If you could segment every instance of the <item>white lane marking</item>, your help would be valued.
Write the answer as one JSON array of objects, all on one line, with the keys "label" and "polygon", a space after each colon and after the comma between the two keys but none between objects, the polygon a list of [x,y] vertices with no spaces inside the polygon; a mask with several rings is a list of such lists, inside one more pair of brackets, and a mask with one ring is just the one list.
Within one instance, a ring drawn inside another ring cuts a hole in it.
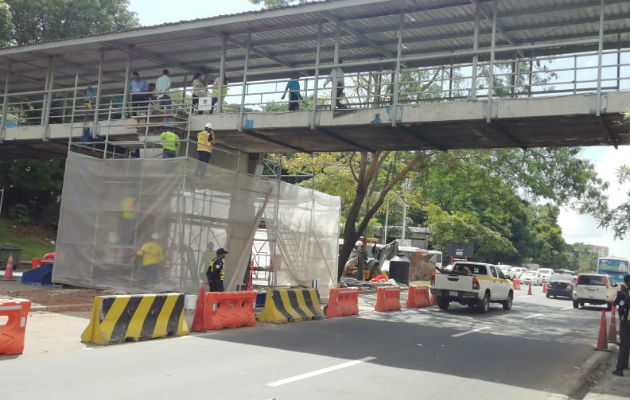
[{"label": "white lane marking", "polygon": [[337,370],[353,366],[369,361],[376,359],[376,357],[369,356],[361,359],[347,362],[313,371],[307,373],[284,379],[268,383],[265,385],[272,387],[277,387],[286,384],[305,379]]},{"label": "white lane marking", "polygon": [[561,311],[565,311],[570,310],[574,308],[573,306],[569,306],[569,307],[562,308]]},{"label": "white lane marking", "polygon": [[544,316],[544,314],[532,314],[534,315],[530,315],[522,318],[523,319],[531,319],[539,317]]},{"label": "white lane marking", "polygon": [[463,332],[456,334],[451,335],[451,337],[455,337],[454,338],[463,336],[481,331],[486,330],[491,328],[489,327],[483,327],[475,329],[474,329],[470,331]]}]

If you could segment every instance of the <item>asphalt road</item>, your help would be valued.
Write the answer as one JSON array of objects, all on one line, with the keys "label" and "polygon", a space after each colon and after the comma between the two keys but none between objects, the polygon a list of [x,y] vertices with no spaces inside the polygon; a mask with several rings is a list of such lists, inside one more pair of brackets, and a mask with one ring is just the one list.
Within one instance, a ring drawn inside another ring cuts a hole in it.
[{"label": "asphalt road", "polygon": [[476,314],[467,308],[454,305],[446,312],[433,308],[387,313],[365,311],[373,300],[365,297],[361,316],[281,325],[261,324],[254,327],[103,347],[93,345],[71,353],[25,356],[0,361],[0,400],[59,399],[121,400],[166,399],[279,399],[385,399],[389,397],[431,399],[530,399],[562,398],[581,376],[585,361],[593,355],[601,308],[574,310],[570,301],[545,299],[535,287],[536,295],[529,297],[524,290],[517,294],[512,311],[505,311],[497,304],[485,315]]}]

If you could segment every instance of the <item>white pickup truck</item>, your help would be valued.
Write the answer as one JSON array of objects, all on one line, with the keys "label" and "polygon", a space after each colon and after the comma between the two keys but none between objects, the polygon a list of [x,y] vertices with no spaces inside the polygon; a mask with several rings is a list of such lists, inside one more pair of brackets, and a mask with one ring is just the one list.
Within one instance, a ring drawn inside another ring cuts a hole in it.
[{"label": "white pickup truck", "polygon": [[482,313],[488,312],[490,303],[501,303],[505,310],[511,310],[513,299],[513,293],[512,282],[495,265],[483,263],[463,261],[454,264],[452,270],[442,272],[438,271],[431,279],[431,294],[437,297],[438,306],[442,309],[447,309],[450,302],[454,301],[463,305],[474,306]]}]

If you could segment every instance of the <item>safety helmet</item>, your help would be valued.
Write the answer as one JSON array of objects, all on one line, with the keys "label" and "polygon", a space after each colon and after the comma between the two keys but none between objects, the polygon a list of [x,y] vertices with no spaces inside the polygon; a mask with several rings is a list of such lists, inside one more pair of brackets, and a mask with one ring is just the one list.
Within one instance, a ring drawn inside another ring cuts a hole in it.
[{"label": "safety helmet", "polygon": [[363,246],[363,242],[360,240],[358,240],[355,244],[356,247],[359,247]]},{"label": "safety helmet", "polygon": [[208,122],[205,125],[205,129],[213,129],[213,127],[212,123]]}]

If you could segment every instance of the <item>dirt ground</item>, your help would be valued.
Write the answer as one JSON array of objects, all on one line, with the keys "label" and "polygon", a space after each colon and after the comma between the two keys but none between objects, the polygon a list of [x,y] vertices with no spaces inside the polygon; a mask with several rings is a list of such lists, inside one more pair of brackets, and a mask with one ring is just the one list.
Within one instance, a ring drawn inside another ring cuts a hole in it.
[{"label": "dirt ground", "polygon": [[32,311],[63,312],[70,311],[90,311],[95,296],[114,294],[110,291],[92,289],[70,288],[53,287],[33,285],[27,285],[17,281],[0,281],[0,299],[5,298],[23,298],[31,301],[32,305]]}]

